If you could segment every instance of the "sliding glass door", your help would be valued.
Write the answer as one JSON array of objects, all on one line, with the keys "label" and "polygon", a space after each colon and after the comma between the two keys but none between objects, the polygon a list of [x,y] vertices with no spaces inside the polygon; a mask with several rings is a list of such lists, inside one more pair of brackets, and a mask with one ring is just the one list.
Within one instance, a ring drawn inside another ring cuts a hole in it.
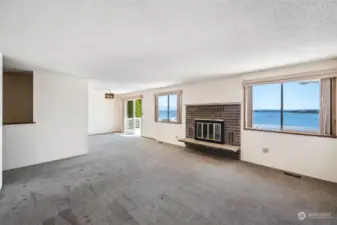
[{"label": "sliding glass door", "polygon": [[125,102],[125,133],[130,134],[139,135],[140,137],[141,133],[141,129],[142,109],[142,99],[132,99],[134,100],[129,100]]}]

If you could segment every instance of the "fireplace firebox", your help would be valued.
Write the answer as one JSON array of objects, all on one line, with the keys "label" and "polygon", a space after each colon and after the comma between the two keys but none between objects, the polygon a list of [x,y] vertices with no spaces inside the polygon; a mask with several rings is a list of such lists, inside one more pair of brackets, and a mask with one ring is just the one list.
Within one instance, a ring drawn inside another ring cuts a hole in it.
[{"label": "fireplace firebox", "polygon": [[224,120],[210,119],[209,120],[205,119],[196,119],[195,122],[195,134],[194,136],[196,140],[205,141],[215,143],[224,144]]}]

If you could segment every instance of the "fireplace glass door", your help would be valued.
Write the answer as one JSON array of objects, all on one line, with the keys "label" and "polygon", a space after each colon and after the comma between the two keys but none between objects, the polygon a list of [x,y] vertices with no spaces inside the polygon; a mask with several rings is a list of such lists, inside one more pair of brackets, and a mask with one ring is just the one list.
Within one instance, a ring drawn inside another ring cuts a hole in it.
[{"label": "fireplace glass door", "polygon": [[195,139],[198,140],[213,142],[218,143],[224,143],[223,133],[224,129],[223,128],[224,124],[223,121],[202,120],[197,120],[196,122],[196,126]]}]

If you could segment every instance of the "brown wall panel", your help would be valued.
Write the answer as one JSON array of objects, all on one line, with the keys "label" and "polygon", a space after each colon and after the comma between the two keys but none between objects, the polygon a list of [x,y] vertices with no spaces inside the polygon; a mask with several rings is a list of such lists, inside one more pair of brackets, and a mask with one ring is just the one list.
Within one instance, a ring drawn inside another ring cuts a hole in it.
[{"label": "brown wall panel", "polygon": [[21,72],[4,72],[3,77],[3,123],[7,124],[33,123],[33,73]]}]

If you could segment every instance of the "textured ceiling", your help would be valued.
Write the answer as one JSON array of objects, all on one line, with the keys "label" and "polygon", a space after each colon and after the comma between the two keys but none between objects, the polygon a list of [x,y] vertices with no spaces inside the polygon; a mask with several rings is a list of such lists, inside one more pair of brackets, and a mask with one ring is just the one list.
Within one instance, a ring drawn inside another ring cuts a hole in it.
[{"label": "textured ceiling", "polygon": [[170,0],[52,0],[0,0],[0,50],[5,56],[5,65],[33,69],[40,68],[55,72],[92,79],[94,88],[110,89],[116,92],[125,92],[180,83],[243,72],[295,63],[316,59],[337,56],[337,0]]}]

